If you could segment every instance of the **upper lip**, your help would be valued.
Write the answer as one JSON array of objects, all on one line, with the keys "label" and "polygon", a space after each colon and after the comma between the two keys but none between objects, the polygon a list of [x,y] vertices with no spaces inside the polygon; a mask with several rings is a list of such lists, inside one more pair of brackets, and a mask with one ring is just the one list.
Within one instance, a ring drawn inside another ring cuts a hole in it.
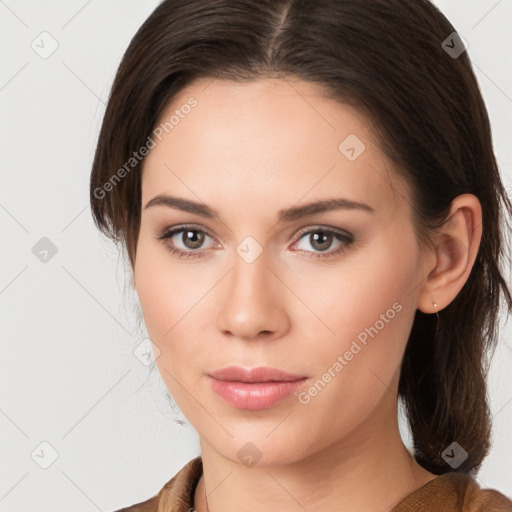
[{"label": "upper lip", "polygon": [[287,382],[300,380],[306,377],[289,373],[283,370],[269,367],[260,367],[249,369],[245,369],[241,367],[234,366],[230,366],[208,373],[209,376],[219,380],[230,382],[236,381],[249,383],[264,382]]}]

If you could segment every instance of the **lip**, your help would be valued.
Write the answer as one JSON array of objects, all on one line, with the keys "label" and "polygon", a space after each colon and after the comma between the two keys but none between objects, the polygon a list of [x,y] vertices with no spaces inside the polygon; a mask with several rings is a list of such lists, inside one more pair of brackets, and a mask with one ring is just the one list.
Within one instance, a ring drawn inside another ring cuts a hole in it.
[{"label": "lip", "polygon": [[306,378],[305,376],[292,374],[281,370],[269,367],[258,367],[251,369],[246,369],[236,366],[230,366],[215,371],[208,374],[209,376],[218,380],[229,382],[260,383],[275,381],[273,382],[291,382]]},{"label": "lip", "polygon": [[278,369],[267,367],[259,367],[251,369],[245,369],[241,367],[232,366],[217,370],[208,374],[212,389],[228,403],[236,408],[248,410],[258,410],[267,409],[272,407],[293,393],[303,384],[307,377],[293,374]]}]

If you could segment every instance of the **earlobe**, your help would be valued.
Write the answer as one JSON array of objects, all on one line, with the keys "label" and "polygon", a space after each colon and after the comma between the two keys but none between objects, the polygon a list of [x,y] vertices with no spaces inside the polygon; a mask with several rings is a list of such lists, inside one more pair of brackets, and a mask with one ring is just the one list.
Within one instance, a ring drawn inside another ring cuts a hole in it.
[{"label": "earlobe", "polygon": [[434,243],[435,264],[433,268],[425,269],[425,280],[418,296],[418,309],[425,313],[431,314],[441,310],[453,301],[463,287],[469,277],[478,252],[482,234],[482,217],[480,201],[473,194],[464,194],[459,196],[452,201],[451,212],[448,220],[435,236]]}]

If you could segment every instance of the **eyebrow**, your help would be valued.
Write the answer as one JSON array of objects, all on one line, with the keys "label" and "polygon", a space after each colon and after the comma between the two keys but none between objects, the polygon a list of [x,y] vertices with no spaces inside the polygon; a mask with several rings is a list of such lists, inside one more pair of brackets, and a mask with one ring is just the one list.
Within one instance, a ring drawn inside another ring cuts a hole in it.
[{"label": "eyebrow", "polygon": [[[358,210],[375,213],[375,210],[369,205],[364,203],[343,198],[331,198],[312,202],[298,206],[282,209],[278,213],[278,221],[282,223],[294,221],[303,217],[329,211],[342,209],[347,210]],[[163,206],[177,209],[211,219],[220,220],[220,215],[206,204],[164,194],[159,194],[153,198],[146,204],[145,209],[157,206]]]}]

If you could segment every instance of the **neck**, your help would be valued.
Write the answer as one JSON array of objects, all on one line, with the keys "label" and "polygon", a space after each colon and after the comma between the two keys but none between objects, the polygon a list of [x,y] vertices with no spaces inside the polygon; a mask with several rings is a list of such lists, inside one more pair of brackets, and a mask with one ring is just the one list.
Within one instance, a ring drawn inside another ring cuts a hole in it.
[{"label": "neck", "polygon": [[309,512],[341,512],[357,510],[372,512],[388,512],[408,495],[435,477],[417,464],[404,446],[399,431],[395,405],[394,422],[375,422],[370,419],[363,425],[359,425],[355,432],[320,451],[290,464],[261,467],[257,465],[248,467],[223,456],[201,439],[201,452],[203,463],[203,476],[197,486],[194,505],[197,512],[240,512],[266,510],[297,511],[300,507]]}]

